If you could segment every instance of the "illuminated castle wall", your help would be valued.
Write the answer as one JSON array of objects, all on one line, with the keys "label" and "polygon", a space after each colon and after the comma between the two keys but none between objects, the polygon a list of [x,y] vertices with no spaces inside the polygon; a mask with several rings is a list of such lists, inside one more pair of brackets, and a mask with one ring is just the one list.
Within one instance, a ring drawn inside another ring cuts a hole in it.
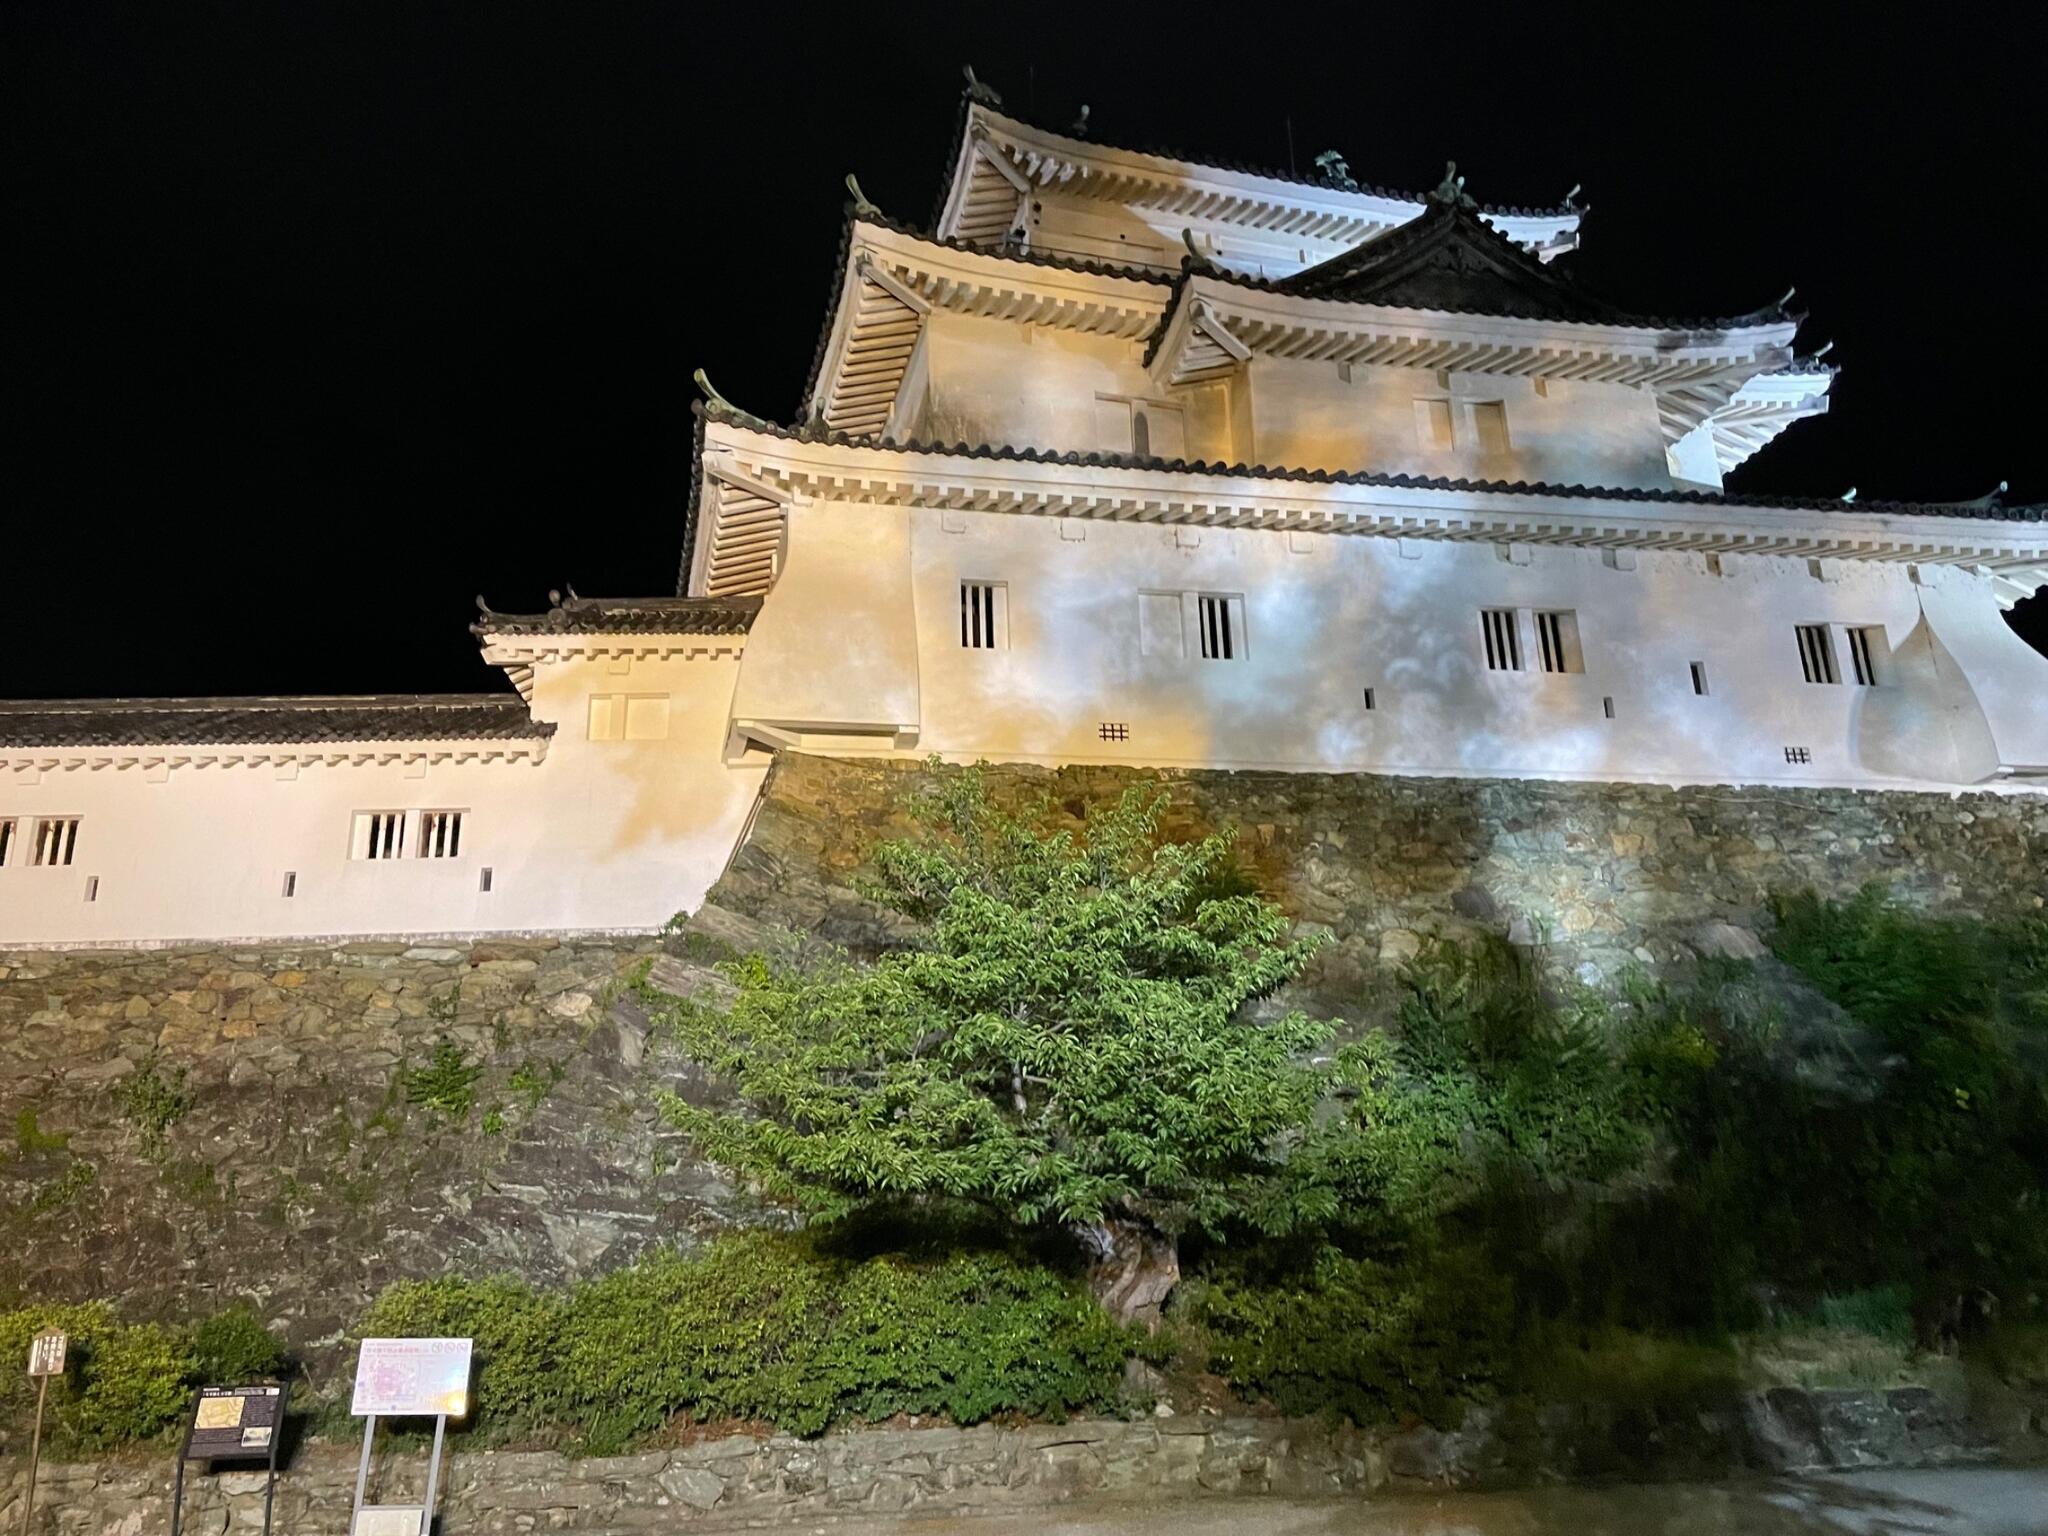
[{"label": "illuminated castle wall", "polygon": [[1564,278],[1581,211],[1479,208],[1453,176],[1425,199],[1358,188],[1339,163],[1306,181],[1117,149],[1022,124],[981,99],[970,103],[936,230],[916,233],[856,198],[800,422],[776,426],[717,399],[701,410],[678,597],[596,601],[565,595],[544,615],[483,614],[473,628],[517,694],[341,700],[201,700],[0,705],[0,945],[169,942],[185,939],[649,929],[701,898],[738,841],[774,751],[1630,781],[2038,792],[2048,774],[2048,664],[2013,636],[2000,611],[2048,580],[2048,521],[2041,508],[1791,500],[1724,494],[1723,476],[1789,426],[1825,410],[1833,369],[1794,348],[1799,317],[1784,305],[1696,320],[1622,313]]}]

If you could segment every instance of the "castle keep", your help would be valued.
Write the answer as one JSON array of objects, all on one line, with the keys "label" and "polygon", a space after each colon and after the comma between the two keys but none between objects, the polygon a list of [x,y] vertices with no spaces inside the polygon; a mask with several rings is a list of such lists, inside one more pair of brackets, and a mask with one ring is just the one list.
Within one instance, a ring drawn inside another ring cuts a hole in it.
[{"label": "castle keep", "polygon": [[794,421],[772,423],[710,396],[700,408],[677,595],[609,600],[562,593],[545,614],[482,612],[472,628],[511,688],[497,695],[0,703],[0,943],[47,946],[338,936],[648,931],[703,897],[744,835],[775,753],[1404,776],[2038,794],[2048,781],[2048,662],[2015,637],[2000,613],[2048,581],[2048,508],[1730,495],[1723,478],[1781,432],[1826,409],[1833,367],[1801,346],[1791,299],[1715,319],[1629,314],[1569,279],[1582,208],[1487,208],[1451,173],[1427,196],[1364,188],[1330,155],[1308,179],[1117,148],[1017,120],[979,88],[966,102],[951,174],[929,231],[891,221],[854,190],[813,369]]}]

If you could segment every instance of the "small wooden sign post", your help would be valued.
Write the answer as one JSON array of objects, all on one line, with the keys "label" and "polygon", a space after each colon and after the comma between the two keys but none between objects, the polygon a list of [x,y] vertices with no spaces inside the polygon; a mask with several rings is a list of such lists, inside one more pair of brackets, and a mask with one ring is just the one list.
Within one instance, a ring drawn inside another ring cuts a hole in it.
[{"label": "small wooden sign post", "polygon": [[171,1536],[180,1536],[182,1524],[182,1495],[187,1461],[268,1461],[263,1525],[264,1536],[269,1536],[279,1451],[290,1384],[264,1383],[245,1387],[202,1387],[195,1395],[176,1469]]},{"label": "small wooden sign post", "polygon": [[60,1330],[47,1327],[32,1340],[28,1364],[28,1376],[38,1382],[36,1414],[33,1431],[21,1536],[28,1536],[31,1527],[39,1462],[40,1444],[48,1384],[51,1377],[64,1374],[69,1336]]}]

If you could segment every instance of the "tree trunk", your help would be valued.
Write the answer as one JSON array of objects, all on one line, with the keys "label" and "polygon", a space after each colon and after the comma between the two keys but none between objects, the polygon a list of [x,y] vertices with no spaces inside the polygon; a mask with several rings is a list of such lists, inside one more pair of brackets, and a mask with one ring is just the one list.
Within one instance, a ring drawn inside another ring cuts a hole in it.
[{"label": "tree trunk", "polygon": [[1100,1222],[1075,1229],[1090,1259],[1088,1278],[1092,1293],[1120,1322],[1141,1324],[1150,1332],[1160,1325],[1163,1304],[1181,1277],[1177,1241],[1141,1220],[1113,1214]]}]

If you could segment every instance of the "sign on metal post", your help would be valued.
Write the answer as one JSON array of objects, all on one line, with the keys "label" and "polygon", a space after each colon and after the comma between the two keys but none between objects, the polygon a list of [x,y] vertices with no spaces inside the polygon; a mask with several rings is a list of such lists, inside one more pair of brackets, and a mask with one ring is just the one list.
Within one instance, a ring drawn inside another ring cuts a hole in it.
[{"label": "sign on metal post", "polygon": [[[447,1420],[467,1413],[472,1340],[467,1338],[433,1338],[425,1339],[363,1339],[354,1384],[351,1413],[366,1420],[350,1526],[351,1536],[430,1536]],[[435,1432],[424,1501],[417,1505],[364,1505],[376,1420],[393,1416],[435,1418]]]},{"label": "sign on metal post", "polygon": [[269,1536],[279,1448],[283,1433],[290,1384],[263,1383],[251,1386],[202,1388],[195,1394],[176,1470],[171,1536],[179,1536],[182,1520],[182,1494],[186,1462],[266,1460],[267,1466],[263,1530]]},{"label": "sign on metal post", "polygon": [[22,1527],[23,1536],[29,1532],[33,1515],[41,1436],[49,1379],[64,1374],[69,1336],[55,1328],[46,1328],[31,1340],[27,1375],[38,1382],[36,1414],[33,1431]]}]

